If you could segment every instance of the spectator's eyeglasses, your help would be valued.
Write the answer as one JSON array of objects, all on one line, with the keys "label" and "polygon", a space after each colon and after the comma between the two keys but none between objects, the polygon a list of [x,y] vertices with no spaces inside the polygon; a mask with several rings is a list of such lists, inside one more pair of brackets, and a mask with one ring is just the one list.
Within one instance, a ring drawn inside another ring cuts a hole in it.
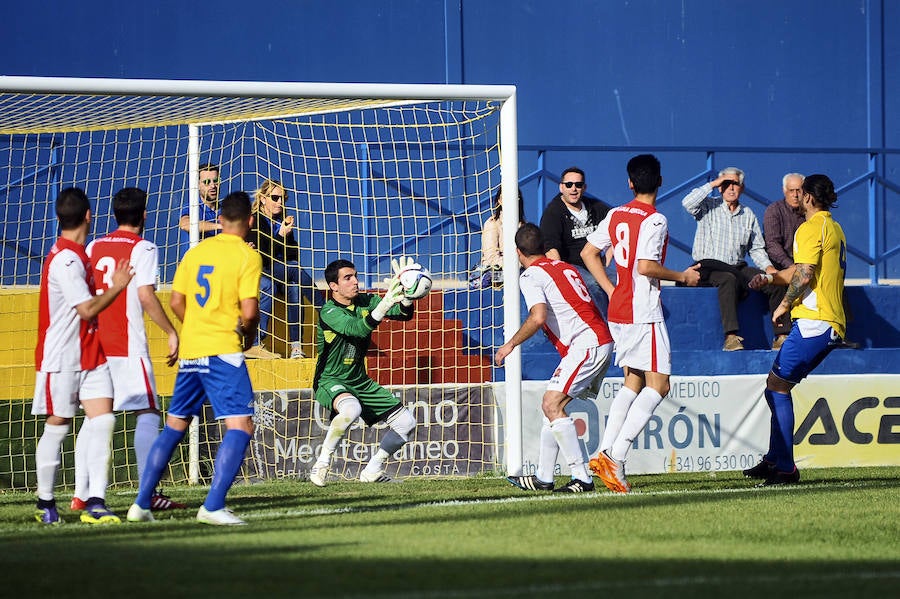
[{"label": "spectator's eyeglasses", "polygon": [[739,188],[743,187],[743,184],[737,181],[733,180],[724,180],[721,185],[721,189],[723,192],[733,185]]},{"label": "spectator's eyeglasses", "polygon": [[200,182],[205,185],[218,184],[220,181],[219,177],[214,179],[202,179]]},{"label": "spectator's eyeglasses", "polygon": [[579,182],[565,181],[567,182],[562,182],[562,186],[563,185],[567,188],[571,188],[573,185],[576,189],[580,189],[584,187],[585,183],[583,182]]},{"label": "spectator's eyeglasses", "polygon": [[268,198],[276,202],[280,202],[284,199],[282,195],[269,195]]}]

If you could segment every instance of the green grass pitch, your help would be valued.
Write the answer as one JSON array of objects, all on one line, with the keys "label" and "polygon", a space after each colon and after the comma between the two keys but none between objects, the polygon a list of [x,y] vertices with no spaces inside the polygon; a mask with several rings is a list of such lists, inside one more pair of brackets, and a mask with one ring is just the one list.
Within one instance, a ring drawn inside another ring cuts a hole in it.
[{"label": "green grass pitch", "polygon": [[[61,491],[58,500],[66,525],[45,527],[32,520],[33,494],[0,490],[1,595],[15,597],[290,597],[317,598],[356,597],[365,599],[531,597],[791,597],[890,597],[900,588],[900,467],[804,470],[801,485],[758,489],[738,473],[633,476],[634,493],[624,496],[600,491],[576,495],[522,492],[500,477],[418,480],[376,485],[342,482],[320,489],[307,482],[283,481],[237,486],[229,494],[229,506],[249,524],[243,527],[215,528],[193,520],[207,490],[202,487],[167,488],[173,498],[190,503],[192,509],[158,513],[158,522],[99,526],[83,524],[66,508],[70,495]],[[111,488],[107,503],[124,517],[135,491]]]}]

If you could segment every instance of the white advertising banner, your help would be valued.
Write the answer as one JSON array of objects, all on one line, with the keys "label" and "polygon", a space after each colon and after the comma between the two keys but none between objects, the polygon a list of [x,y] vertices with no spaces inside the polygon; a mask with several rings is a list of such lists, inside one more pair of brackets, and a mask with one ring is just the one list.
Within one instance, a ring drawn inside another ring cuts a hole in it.
[{"label": "white advertising banner", "polygon": [[[647,426],[635,440],[627,459],[627,473],[632,474],[675,472],[711,472],[740,470],[754,466],[767,450],[771,415],[764,399],[766,375],[671,377],[671,391],[659,406]],[[799,467],[900,464],[900,380],[900,375],[863,375],[857,376],[813,375],[795,388],[795,452]],[[567,411],[574,420],[586,459],[597,454],[612,399],[622,384],[622,378],[608,378],[603,383],[596,401],[572,400]],[[523,474],[534,474],[537,468],[542,415],[540,406],[546,383],[541,381],[523,381]],[[569,474],[565,464],[558,464],[558,474]]]}]

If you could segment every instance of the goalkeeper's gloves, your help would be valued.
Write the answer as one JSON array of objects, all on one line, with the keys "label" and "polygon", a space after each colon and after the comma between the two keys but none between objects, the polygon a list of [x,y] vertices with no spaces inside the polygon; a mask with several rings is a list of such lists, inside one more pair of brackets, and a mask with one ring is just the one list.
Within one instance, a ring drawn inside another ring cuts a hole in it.
[{"label": "goalkeeper's gloves", "polygon": [[402,256],[398,259],[392,259],[391,264],[394,275],[394,278],[398,278],[401,272],[406,269],[412,267],[417,267],[421,268],[421,266],[417,264],[413,258],[405,256]]},{"label": "goalkeeper's gloves", "polygon": [[404,290],[399,280],[396,276],[389,279],[385,279],[385,283],[388,285],[388,289],[377,306],[371,311],[370,315],[372,319],[378,322],[382,321],[389,310],[404,298]]},{"label": "goalkeeper's gloves", "polygon": [[[394,275],[390,281],[399,280],[399,276],[402,271],[408,268],[413,267],[422,268],[414,260],[414,258],[406,256],[402,256],[398,259],[392,259],[391,264]],[[405,307],[409,307],[413,304],[413,300],[404,295],[401,299],[399,303]]]}]

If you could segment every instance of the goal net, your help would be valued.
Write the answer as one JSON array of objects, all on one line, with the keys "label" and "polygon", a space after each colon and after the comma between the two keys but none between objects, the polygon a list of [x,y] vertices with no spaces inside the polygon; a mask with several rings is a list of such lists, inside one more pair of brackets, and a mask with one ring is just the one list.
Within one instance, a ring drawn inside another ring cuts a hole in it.
[{"label": "goal net", "polygon": [[[439,86],[115,80],[0,77],[0,189],[4,231],[0,271],[2,325],[0,336],[0,487],[34,488],[33,453],[43,422],[29,414],[33,391],[38,289],[42,262],[58,233],[53,203],[59,190],[71,186],[83,187],[92,201],[93,220],[90,240],[116,228],[110,200],[118,188],[136,186],[148,191],[148,214],[144,236],[160,247],[159,296],[168,310],[168,286],[182,253],[199,237],[199,169],[211,163],[219,169],[218,198],[238,189],[253,194],[269,179],[283,189],[285,214],[293,217],[299,260],[267,272],[273,283],[263,347],[282,358],[247,360],[257,397],[256,432],[243,473],[248,478],[306,477],[323,438],[330,417],[311,398],[317,310],[328,295],[322,276],[325,264],[340,257],[355,262],[363,288],[378,291],[391,272],[390,257],[413,256],[434,274],[435,288],[418,306],[412,323],[385,323],[375,332],[366,363],[373,378],[390,388],[415,415],[419,425],[409,444],[389,461],[387,474],[403,476],[470,475],[521,461],[518,414],[505,415],[492,382],[505,377],[508,389],[519,380],[517,353],[500,377],[491,363],[494,348],[503,341],[504,321],[519,323],[517,278],[503,288],[471,289],[468,280],[480,257],[480,231],[499,190],[516,202],[515,88],[504,86]],[[216,442],[221,433],[210,412],[172,463],[171,481],[204,481],[211,471]],[[352,479],[377,446],[383,428],[356,425],[336,453],[333,474]],[[130,415],[118,416],[112,484],[136,485]],[[150,348],[163,405],[173,386],[176,369],[164,366],[165,336],[147,319]],[[72,482],[72,436],[62,455],[63,483]],[[182,214],[190,215],[188,232],[178,228]],[[296,347],[307,357],[289,358]],[[503,210],[513,220],[518,210]],[[508,259],[508,273],[518,272]]]}]

